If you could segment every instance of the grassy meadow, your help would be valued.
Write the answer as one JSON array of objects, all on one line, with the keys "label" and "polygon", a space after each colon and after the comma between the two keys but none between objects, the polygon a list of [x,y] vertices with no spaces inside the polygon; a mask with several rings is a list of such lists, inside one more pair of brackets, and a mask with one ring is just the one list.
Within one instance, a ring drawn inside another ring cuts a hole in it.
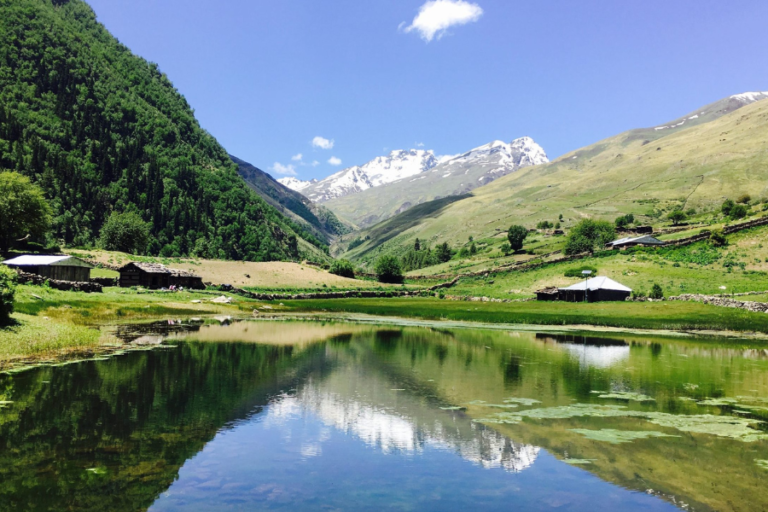
[{"label": "grassy meadow", "polygon": [[529,302],[507,303],[451,301],[431,298],[392,298],[388,299],[357,299],[284,301],[288,312],[361,314],[433,320],[462,321],[492,323],[562,326],[589,326],[626,329],[644,329],[678,331],[732,331],[768,333],[768,314],[753,313],[738,309],[717,307],[691,302],[609,302],[588,304],[556,302]]}]

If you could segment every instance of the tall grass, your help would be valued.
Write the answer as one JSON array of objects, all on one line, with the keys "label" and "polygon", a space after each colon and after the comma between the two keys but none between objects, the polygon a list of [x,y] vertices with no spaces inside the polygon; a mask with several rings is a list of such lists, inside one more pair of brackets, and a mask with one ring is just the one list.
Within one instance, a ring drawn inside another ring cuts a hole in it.
[{"label": "tall grass", "polygon": [[647,303],[621,302],[584,304],[578,303],[546,302],[494,303],[451,301],[423,298],[402,299],[359,299],[288,301],[284,304],[295,311],[318,311],[422,318],[433,320],[450,320],[498,323],[542,325],[586,325],[634,329],[673,330],[677,331],[700,330],[755,332],[768,333],[768,315],[689,302],[669,302]]}]

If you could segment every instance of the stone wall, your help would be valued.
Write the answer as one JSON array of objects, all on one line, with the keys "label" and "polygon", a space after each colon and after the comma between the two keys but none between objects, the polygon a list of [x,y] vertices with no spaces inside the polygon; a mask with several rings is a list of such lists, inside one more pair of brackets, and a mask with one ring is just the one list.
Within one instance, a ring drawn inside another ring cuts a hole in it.
[{"label": "stone wall", "polygon": [[53,280],[37,275],[17,270],[18,278],[18,282],[24,284],[29,284],[41,286],[47,283],[51,288],[64,291],[80,291],[88,293],[101,293],[103,289],[102,285],[92,282],[76,282]]}]

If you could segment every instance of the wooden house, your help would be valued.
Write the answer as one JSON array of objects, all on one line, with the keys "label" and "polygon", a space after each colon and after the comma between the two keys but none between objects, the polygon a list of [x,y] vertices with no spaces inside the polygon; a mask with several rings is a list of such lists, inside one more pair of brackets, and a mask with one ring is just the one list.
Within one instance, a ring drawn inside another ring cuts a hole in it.
[{"label": "wooden house", "polygon": [[132,262],[119,269],[120,276],[119,283],[121,287],[141,286],[146,288],[153,289],[170,288],[171,286],[182,287],[190,289],[205,289],[202,278],[188,271],[168,268],[161,264],[149,263]]},{"label": "wooden house", "polygon": [[65,255],[24,255],[2,262],[8,266],[29,273],[39,275],[52,280],[75,282],[88,282],[90,279],[90,270],[94,267],[88,263],[78,258]]}]

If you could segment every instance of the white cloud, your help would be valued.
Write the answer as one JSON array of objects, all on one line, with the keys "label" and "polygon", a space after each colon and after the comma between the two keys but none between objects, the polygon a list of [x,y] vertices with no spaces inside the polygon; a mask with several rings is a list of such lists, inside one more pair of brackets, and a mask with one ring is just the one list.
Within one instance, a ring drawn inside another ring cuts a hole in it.
[{"label": "white cloud", "polygon": [[313,147],[324,149],[332,149],[334,146],[335,140],[330,140],[320,136],[315,136],[311,143]]},{"label": "white cloud", "polygon": [[277,174],[283,175],[296,176],[297,174],[295,169],[293,165],[284,165],[276,161],[270,169]]},{"label": "white cloud", "polygon": [[311,164],[312,167],[316,167],[321,164],[320,163],[320,162],[316,160],[314,160]]},{"label": "white cloud", "polygon": [[416,147],[424,147],[424,143],[422,142],[418,142],[417,144],[416,142]]},{"label": "white cloud", "polygon": [[299,154],[292,156],[291,159],[293,161],[302,161],[303,156],[302,153],[299,153]]},{"label": "white cloud", "polygon": [[476,21],[483,15],[483,10],[479,5],[463,0],[429,0],[419,8],[419,12],[410,25],[404,28],[404,32],[409,33],[415,30],[420,34],[421,38],[428,42],[442,37],[450,27],[462,25]]},{"label": "white cloud", "polygon": [[332,156],[328,161],[329,164],[334,166],[338,166],[342,164],[342,160],[334,156]]}]

